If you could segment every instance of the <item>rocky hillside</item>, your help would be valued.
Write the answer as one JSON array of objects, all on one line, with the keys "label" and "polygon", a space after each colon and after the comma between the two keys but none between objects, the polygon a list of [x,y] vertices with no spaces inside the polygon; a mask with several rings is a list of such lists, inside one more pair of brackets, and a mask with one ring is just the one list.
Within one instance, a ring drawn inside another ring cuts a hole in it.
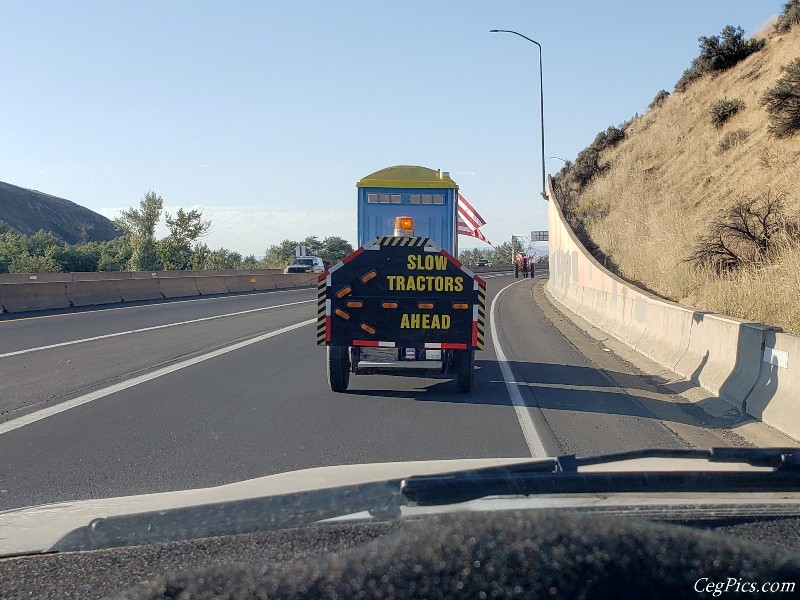
[{"label": "rocky hillside", "polygon": [[68,200],[49,195],[44,193],[0,182],[0,220],[19,232],[30,235],[40,230],[48,231],[70,244],[84,243],[91,241],[107,241],[120,235],[108,218]]},{"label": "rocky hillside", "polygon": [[[718,56],[706,57],[702,38],[701,53],[671,93],[659,92],[647,112],[603,133],[556,177],[559,200],[590,248],[621,276],[667,298],[712,311],[773,324],[800,334],[800,24],[792,20],[787,27],[770,26],[750,40],[736,41],[734,27],[704,44],[713,56],[733,36],[730,46],[747,57],[737,56],[733,65],[719,68]],[[800,12],[800,1],[791,1],[784,10]],[[769,105],[769,98],[777,99],[777,110]]]}]

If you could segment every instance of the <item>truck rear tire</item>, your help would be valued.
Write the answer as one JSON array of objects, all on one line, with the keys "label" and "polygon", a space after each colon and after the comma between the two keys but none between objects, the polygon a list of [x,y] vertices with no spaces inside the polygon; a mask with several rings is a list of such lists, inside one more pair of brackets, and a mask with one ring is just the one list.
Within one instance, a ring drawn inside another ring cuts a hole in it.
[{"label": "truck rear tire", "polygon": [[327,346],[327,359],[326,363],[327,369],[327,378],[331,390],[335,392],[345,392],[349,384],[350,374],[350,363],[349,348],[345,346]]},{"label": "truck rear tire", "polygon": [[458,351],[457,358],[457,376],[456,378],[458,393],[469,393],[472,389],[474,385],[474,348],[462,351]]}]

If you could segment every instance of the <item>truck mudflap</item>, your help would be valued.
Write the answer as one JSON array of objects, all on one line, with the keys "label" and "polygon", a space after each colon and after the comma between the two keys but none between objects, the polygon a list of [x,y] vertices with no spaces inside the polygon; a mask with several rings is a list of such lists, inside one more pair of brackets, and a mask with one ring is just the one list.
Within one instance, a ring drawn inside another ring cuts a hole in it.
[{"label": "truck mudflap", "polygon": [[485,330],[485,281],[427,238],[417,237],[383,236],[358,249],[318,277],[317,345],[443,349],[483,349]]}]

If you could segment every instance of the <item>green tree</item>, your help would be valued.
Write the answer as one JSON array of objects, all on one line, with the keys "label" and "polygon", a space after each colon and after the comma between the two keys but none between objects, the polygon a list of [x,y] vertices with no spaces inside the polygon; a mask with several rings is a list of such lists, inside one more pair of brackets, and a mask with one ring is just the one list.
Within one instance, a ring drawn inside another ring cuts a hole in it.
[{"label": "green tree", "polygon": [[298,243],[295,241],[286,239],[279,244],[270,246],[267,250],[264,262],[267,268],[284,268],[295,256],[295,250]]},{"label": "green tree", "polygon": [[116,227],[128,234],[128,239],[132,250],[128,265],[129,270],[137,271],[158,269],[160,265],[157,250],[157,243],[155,235],[155,229],[160,219],[163,208],[163,199],[154,192],[150,190],[140,202],[139,209],[131,208],[124,211],[113,221]]},{"label": "green tree", "polygon": [[[512,247],[510,242],[504,242],[496,247],[495,252],[495,262],[498,264],[511,264],[513,261],[513,256]],[[522,247],[519,241],[515,240],[516,252],[522,251]]]},{"label": "green tree", "polygon": [[100,250],[100,255],[97,268],[98,271],[124,271],[128,266],[132,253],[132,246],[126,234],[105,242],[97,243]]},{"label": "green tree", "polygon": [[27,244],[24,238],[28,237],[18,233],[7,226],[3,227],[5,223],[0,223],[0,273],[6,273],[10,271],[10,267],[15,258],[24,254],[27,255]]},{"label": "green tree", "polygon": [[51,256],[35,256],[25,252],[14,257],[10,262],[8,271],[11,273],[35,273],[60,272],[61,270],[59,266]]},{"label": "green tree", "polygon": [[62,270],[59,264],[52,256],[53,250],[60,250],[65,243],[52,234],[41,230],[31,236],[19,233],[5,225],[0,232],[0,272],[23,273],[58,272]]},{"label": "green tree", "polygon": [[240,253],[222,248],[212,251],[206,256],[203,269],[210,270],[237,269],[241,267],[242,257]]},{"label": "green tree", "polygon": [[157,242],[156,252],[161,266],[164,270],[184,270],[190,268],[193,251],[191,246],[182,243],[172,236],[167,236]]},{"label": "green tree", "polygon": [[242,268],[247,269],[252,269],[259,268],[259,262],[253,254],[243,257],[241,264]]},{"label": "green tree", "polygon": [[211,251],[205,243],[199,243],[194,246],[191,261],[191,270],[201,270],[205,268],[204,266],[209,255],[210,255]]},{"label": "green tree", "polygon": [[34,234],[30,236],[25,236],[28,253],[33,256],[44,256],[47,252],[49,248],[55,247],[64,248],[65,242],[53,234],[40,229]]},{"label": "green tree", "polygon": [[324,242],[320,241],[316,236],[308,236],[300,243],[306,245],[306,256],[320,256],[323,251],[323,246]]},{"label": "green tree", "polygon": [[58,264],[61,271],[68,272],[94,272],[98,270],[101,256],[101,248],[100,244],[91,242],[86,244],[59,246],[51,246],[47,251],[45,255],[51,258]]},{"label": "green tree", "polygon": [[193,242],[208,234],[211,227],[211,221],[203,221],[201,212],[195,209],[187,212],[179,208],[174,218],[168,213],[164,214],[167,226],[170,231],[170,235],[182,241]]},{"label": "green tree", "polygon": [[326,259],[336,262],[342,259],[354,251],[353,245],[342,238],[337,236],[331,236],[325,238],[322,242],[318,254],[313,254],[316,256],[320,256]]},{"label": "green tree", "polygon": [[158,242],[157,253],[163,268],[169,270],[185,270],[191,267],[193,251],[192,244],[207,234],[211,226],[211,221],[202,221],[202,213],[196,209],[187,212],[180,208],[174,218],[168,213],[165,214],[166,223],[170,232],[168,236]]}]

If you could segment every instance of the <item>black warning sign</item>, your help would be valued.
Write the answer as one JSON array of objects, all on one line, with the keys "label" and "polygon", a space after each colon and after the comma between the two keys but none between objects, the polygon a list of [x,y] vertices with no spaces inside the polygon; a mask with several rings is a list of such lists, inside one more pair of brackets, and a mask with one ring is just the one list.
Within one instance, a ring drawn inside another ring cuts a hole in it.
[{"label": "black warning sign", "polygon": [[453,257],[426,238],[386,236],[377,238],[371,244],[360,248],[320,276],[318,284],[319,297],[317,343],[323,345],[350,346],[354,345],[375,346],[462,348],[483,348],[485,304],[485,283]]}]

